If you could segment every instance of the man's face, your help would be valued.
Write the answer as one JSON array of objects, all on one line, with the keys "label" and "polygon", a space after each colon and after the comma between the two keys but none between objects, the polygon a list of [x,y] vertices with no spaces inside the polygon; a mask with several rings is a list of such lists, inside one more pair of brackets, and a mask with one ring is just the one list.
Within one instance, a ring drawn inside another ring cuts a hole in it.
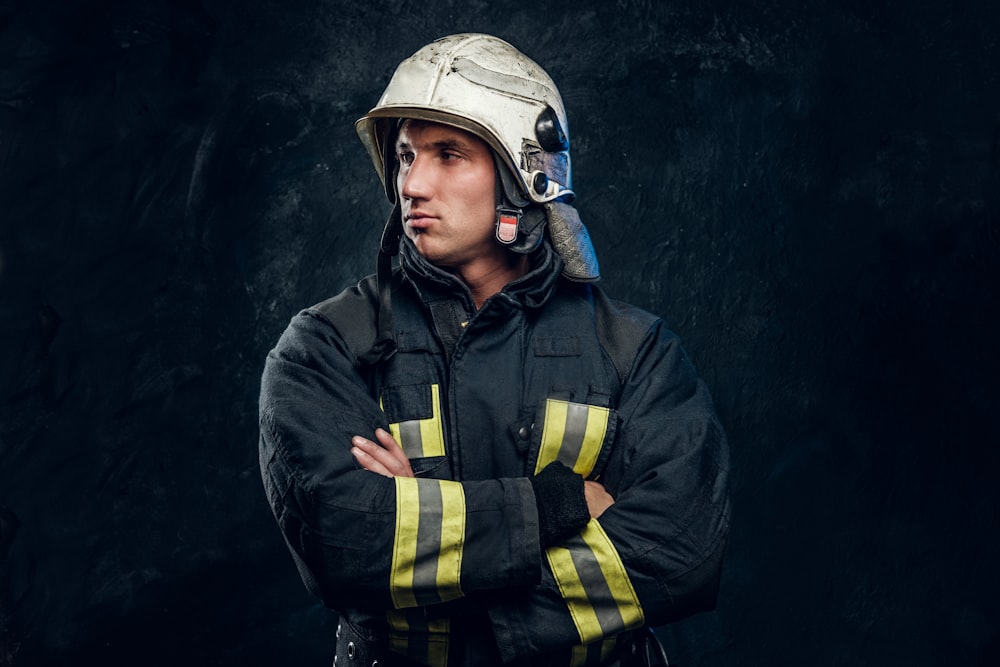
[{"label": "man's face", "polygon": [[495,241],[495,173],[492,154],[486,143],[469,132],[437,123],[408,120],[401,127],[396,144],[396,154],[399,164],[396,186],[399,194],[405,234],[412,240],[419,253],[433,264],[464,273],[474,265],[488,267],[493,261],[505,262],[505,249]]}]

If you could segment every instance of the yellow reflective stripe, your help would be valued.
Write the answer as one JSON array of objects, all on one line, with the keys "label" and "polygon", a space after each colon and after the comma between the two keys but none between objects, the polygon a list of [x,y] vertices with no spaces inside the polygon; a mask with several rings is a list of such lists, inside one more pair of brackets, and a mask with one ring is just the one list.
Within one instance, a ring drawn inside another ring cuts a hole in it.
[{"label": "yellow reflective stripe", "polygon": [[593,608],[588,602],[586,591],[580,578],[577,573],[571,552],[568,548],[561,546],[556,546],[546,549],[546,555],[556,582],[567,605],[582,642],[587,643],[601,637],[601,629],[599,621]]},{"label": "yellow reflective stripe", "polygon": [[466,510],[463,486],[458,482],[439,480],[396,477],[396,514],[395,537],[390,578],[390,590],[394,606],[400,608],[429,605],[457,598],[462,595],[460,584],[461,566],[464,545]]},{"label": "yellow reflective stripe", "polygon": [[[438,384],[432,384],[429,388],[431,393],[432,415],[428,418],[389,423],[389,429],[390,433],[409,458],[419,458],[445,455],[443,424],[441,416],[440,395],[440,389]],[[384,403],[380,396],[380,407],[384,412]]]},{"label": "yellow reflective stripe", "polygon": [[534,473],[537,474],[550,463],[557,460],[562,445],[568,409],[568,402],[548,399],[546,403],[541,443]]},{"label": "yellow reflective stripe", "polygon": [[[396,442],[402,444],[402,439],[401,432],[399,423],[389,423],[389,429],[390,433]],[[382,398],[380,395],[379,400],[379,407],[384,413],[384,403]]]},{"label": "yellow reflective stripe", "polygon": [[583,644],[587,644],[602,638],[615,635],[625,630],[641,626],[645,619],[639,601],[619,555],[604,530],[596,520],[591,520],[581,534],[562,545],[547,549],[546,554],[553,575],[565,601]]},{"label": "yellow reflective stripe", "polygon": [[432,397],[432,418],[419,421],[420,435],[422,446],[422,457],[445,456],[443,428],[441,416],[440,395],[439,385],[433,383],[431,387]]},{"label": "yellow reflective stripe", "polygon": [[593,471],[605,439],[611,412],[609,408],[552,399],[547,399],[546,403],[541,441],[534,474],[538,474],[548,464],[557,460],[571,468],[578,474],[586,476]]},{"label": "yellow reflective stripe", "polygon": [[450,623],[448,618],[428,618],[424,607],[402,610],[387,611],[387,619],[389,626],[389,647],[391,651],[407,657],[411,660],[430,667],[446,667],[447,663]]},{"label": "yellow reflective stripe", "polygon": [[618,631],[639,627],[644,623],[644,615],[636,593],[619,554],[598,521],[592,520],[581,535],[596,557],[599,566],[610,589],[625,626]]},{"label": "yellow reflective stripe", "polygon": [[390,590],[394,607],[398,608],[418,606],[413,591],[414,566],[417,560],[417,543],[420,518],[419,489],[415,478],[395,477],[396,493],[396,517],[392,565],[390,575]]},{"label": "yellow reflective stripe", "polygon": [[466,510],[464,489],[460,483],[456,482],[441,481],[442,514],[439,555],[437,569],[437,586],[441,602],[463,596],[460,586],[461,578],[461,566],[464,544],[466,524]]},{"label": "yellow reflective stripe", "polygon": [[403,439],[401,434],[400,423],[389,423],[389,429],[390,433],[394,439],[398,443],[402,443]]},{"label": "yellow reflective stripe", "polygon": [[602,447],[607,429],[610,413],[610,409],[597,406],[588,406],[585,432],[579,455],[573,469],[577,473],[584,476],[589,475],[593,470]]}]

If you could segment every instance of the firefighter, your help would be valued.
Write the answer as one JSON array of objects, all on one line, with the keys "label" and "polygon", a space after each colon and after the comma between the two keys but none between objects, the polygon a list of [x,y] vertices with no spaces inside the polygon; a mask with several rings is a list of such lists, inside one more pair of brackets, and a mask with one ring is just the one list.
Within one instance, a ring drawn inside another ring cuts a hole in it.
[{"label": "firefighter", "polygon": [[400,64],[376,106],[355,124],[393,207],[381,237],[376,272],[344,292],[297,314],[267,358],[260,395],[260,466],[267,496],[305,585],[340,615],[335,665],[391,666],[622,665],[667,664],[649,629],[714,607],[729,521],[727,444],[710,399],[677,338],[656,316],[610,298],[595,284],[600,275],[595,250],[573,202],[568,121],[557,87],[542,68],[508,43],[487,34],[459,34],[434,41]]}]

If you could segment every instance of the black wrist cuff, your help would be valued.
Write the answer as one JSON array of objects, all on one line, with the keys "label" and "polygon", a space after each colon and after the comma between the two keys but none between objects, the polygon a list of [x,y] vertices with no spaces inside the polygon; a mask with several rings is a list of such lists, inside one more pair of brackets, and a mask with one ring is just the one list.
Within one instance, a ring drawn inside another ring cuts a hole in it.
[{"label": "black wrist cuff", "polygon": [[539,519],[540,544],[543,549],[557,544],[580,531],[591,520],[585,497],[583,478],[558,461],[549,464],[537,475],[530,479],[534,492]]}]

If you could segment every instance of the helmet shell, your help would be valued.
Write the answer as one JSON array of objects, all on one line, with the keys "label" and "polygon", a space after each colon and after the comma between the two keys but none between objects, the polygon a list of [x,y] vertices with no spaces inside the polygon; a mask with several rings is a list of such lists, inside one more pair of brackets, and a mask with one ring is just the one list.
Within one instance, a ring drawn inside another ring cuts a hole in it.
[{"label": "helmet shell", "polygon": [[540,204],[558,199],[572,201],[568,124],[564,105],[554,82],[540,66],[508,43],[492,35],[465,33],[441,38],[423,47],[399,65],[376,106],[355,123],[356,131],[369,153],[390,200],[395,202],[396,196],[391,166],[386,163],[395,150],[386,143],[392,140],[395,119],[406,118],[439,122],[468,131],[484,140],[503,161],[515,179],[517,192],[507,192],[511,200]]}]

